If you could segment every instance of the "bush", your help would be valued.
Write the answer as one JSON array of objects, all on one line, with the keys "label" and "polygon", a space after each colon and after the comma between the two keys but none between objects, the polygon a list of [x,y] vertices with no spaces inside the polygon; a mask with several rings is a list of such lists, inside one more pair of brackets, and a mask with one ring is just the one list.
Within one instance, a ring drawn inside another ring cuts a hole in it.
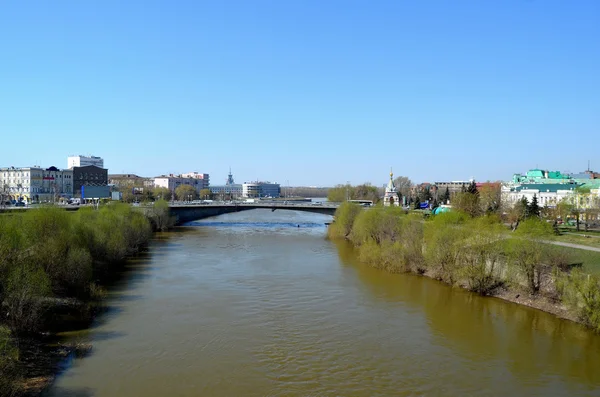
[{"label": "bush", "polygon": [[401,218],[404,213],[399,207],[376,207],[359,213],[354,222],[350,238],[353,243],[359,245],[367,241],[372,240],[379,244],[386,242],[394,242],[399,239],[401,232]]},{"label": "bush", "polygon": [[358,214],[362,212],[362,208],[358,205],[353,203],[345,202],[344,201],[336,211],[334,218],[334,222],[329,226],[328,235],[331,238],[348,238],[353,228],[354,222]]},{"label": "bush", "polygon": [[468,289],[481,295],[489,295],[494,289],[503,284],[503,280],[501,276],[501,268],[500,263],[502,258],[504,241],[502,234],[502,229],[500,225],[489,224],[484,220],[480,219],[476,219],[468,223],[470,234],[463,242],[463,246],[459,253],[458,260],[460,264],[459,275],[464,278]]},{"label": "bush", "polygon": [[436,216],[432,222],[428,222],[425,226],[425,259],[427,267],[431,270],[433,275],[437,278],[452,285],[457,281],[458,271],[460,266],[459,259],[463,248],[464,240],[467,234],[465,228],[457,228],[453,222],[447,222],[447,219]]},{"label": "bush", "polygon": [[6,328],[0,326],[0,396],[15,396],[17,391],[15,386],[18,375],[17,371],[18,351],[12,342],[10,331]]},{"label": "bush", "polygon": [[597,332],[600,332],[600,277],[596,275],[583,274],[578,268],[569,274],[560,275],[557,281],[557,288],[563,300],[575,310],[582,322]]}]

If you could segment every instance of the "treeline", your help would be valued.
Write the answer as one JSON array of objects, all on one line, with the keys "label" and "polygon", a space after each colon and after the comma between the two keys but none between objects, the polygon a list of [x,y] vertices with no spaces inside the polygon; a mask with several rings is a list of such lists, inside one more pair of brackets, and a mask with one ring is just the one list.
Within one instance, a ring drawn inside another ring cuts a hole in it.
[{"label": "treeline", "polygon": [[347,238],[356,248],[361,261],[390,272],[411,272],[427,275],[452,285],[460,286],[482,295],[493,295],[501,291],[513,290],[565,303],[576,314],[580,321],[595,330],[600,332],[600,277],[573,268],[572,260],[565,249],[544,243],[543,239],[553,234],[552,226],[536,217],[523,219],[515,233],[511,233],[495,214],[473,217],[456,211],[442,214],[426,219],[416,214],[409,214],[396,207],[376,207],[365,211],[352,203],[343,203],[336,212],[335,221],[328,229],[329,238]]},{"label": "treeline", "polygon": [[376,203],[379,201],[382,194],[382,190],[368,183],[366,183],[361,185],[353,186],[349,184],[343,185],[338,185],[328,190],[327,197],[328,201],[335,202],[343,202],[347,200],[370,200]]},{"label": "treeline", "polygon": [[[152,223],[142,212],[124,204],[115,203],[96,210],[88,207],[73,213],[54,207],[36,208],[20,214],[0,216],[0,305],[2,309],[0,319],[0,395],[9,395],[13,393],[14,380],[18,377],[18,353],[13,337],[26,334],[35,334],[48,330],[54,318],[50,315],[57,307],[69,302],[91,302],[103,294],[98,282],[111,273],[129,256],[136,254],[145,246],[151,237]],[[156,213],[160,213],[160,203]]]}]

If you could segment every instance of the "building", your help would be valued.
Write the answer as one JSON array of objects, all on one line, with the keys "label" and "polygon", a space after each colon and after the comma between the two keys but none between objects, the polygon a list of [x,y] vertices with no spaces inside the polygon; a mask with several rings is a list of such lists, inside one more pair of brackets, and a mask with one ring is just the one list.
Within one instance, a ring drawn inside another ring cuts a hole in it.
[{"label": "building", "polygon": [[68,156],[68,168],[71,169],[75,167],[95,166],[100,168],[104,168],[104,161],[101,157],[91,156],[84,156],[79,155],[75,156]]},{"label": "building", "polygon": [[390,179],[385,189],[384,196],[384,206],[401,206],[400,198],[393,181],[393,172],[390,172]]},{"label": "building", "polygon": [[434,182],[434,184],[437,188],[437,190],[440,194],[444,194],[447,188],[450,194],[462,191],[464,189],[468,188],[470,184],[475,180],[472,179],[468,181],[461,181],[439,182]]},{"label": "building", "polygon": [[[170,174],[168,175],[164,175],[158,176],[154,178],[154,186],[159,187],[166,188],[173,193],[175,192],[176,188],[182,185],[189,185],[193,187],[198,193],[203,189],[208,188],[208,174],[195,174],[198,175],[202,175],[202,178],[198,177],[187,177],[183,175],[178,175]],[[189,173],[184,175],[190,175]]]},{"label": "building", "polygon": [[215,185],[209,187],[212,195],[215,195],[222,199],[227,199],[238,198],[243,195],[243,188],[242,184],[235,184],[234,180],[233,175],[230,168],[225,185]]},{"label": "building", "polygon": [[181,175],[181,177],[185,178],[189,178],[198,180],[200,184],[200,190],[209,188],[210,183],[209,178],[209,174],[204,173],[190,172],[191,173],[186,173]]},{"label": "building", "polygon": [[3,202],[10,201],[18,201],[28,203],[51,202],[56,202],[73,196],[73,170],[60,170],[54,166],[44,169],[38,166],[32,167],[12,167],[0,168],[0,194]]},{"label": "building", "polygon": [[543,206],[554,207],[559,202],[565,199],[570,199],[576,195],[576,189],[581,185],[575,184],[565,184],[550,183],[546,184],[523,184],[516,186],[503,186],[501,191],[502,201],[511,207],[524,197],[531,203],[535,195],[541,208]]},{"label": "building", "polygon": [[92,165],[88,166],[80,167],[73,167],[73,193],[74,197],[82,197],[82,187],[104,187],[108,185],[108,171],[109,170]]},{"label": "building", "polygon": [[108,174],[108,184],[118,187],[137,187],[152,188],[154,185],[154,179],[142,177],[135,174]]},{"label": "building", "polygon": [[268,182],[257,181],[255,182],[244,182],[242,185],[242,196],[248,198],[256,198],[269,197],[271,198],[280,197],[281,191],[280,184]]}]

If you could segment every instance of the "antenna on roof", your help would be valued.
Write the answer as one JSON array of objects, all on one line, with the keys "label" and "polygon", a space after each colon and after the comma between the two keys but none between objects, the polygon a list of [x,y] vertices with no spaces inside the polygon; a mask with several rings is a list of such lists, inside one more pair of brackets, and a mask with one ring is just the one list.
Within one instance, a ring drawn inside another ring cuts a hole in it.
[{"label": "antenna on roof", "polygon": [[587,171],[590,171],[590,160],[588,160],[588,167]]}]

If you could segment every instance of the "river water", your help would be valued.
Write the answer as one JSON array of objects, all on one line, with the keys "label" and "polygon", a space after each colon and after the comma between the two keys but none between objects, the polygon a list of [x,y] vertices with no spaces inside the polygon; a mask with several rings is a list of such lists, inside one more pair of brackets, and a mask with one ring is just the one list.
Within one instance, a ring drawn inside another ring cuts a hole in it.
[{"label": "river water", "polygon": [[600,395],[600,337],[577,325],[535,310],[490,298],[485,299],[419,276],[386,274],[358,263],[350,246],[325,240],[325,222],[331,217],[292,211],[253,210],[200,221],[170,233],[161,234],[152,242],[148,255],[132,261],[121,282],[110,290],[109,310],[90,331],[64,336],[92,342],[93,349],[88,357],[73,360],[46,395],[55,396],[230,396],[553,396]]}]

